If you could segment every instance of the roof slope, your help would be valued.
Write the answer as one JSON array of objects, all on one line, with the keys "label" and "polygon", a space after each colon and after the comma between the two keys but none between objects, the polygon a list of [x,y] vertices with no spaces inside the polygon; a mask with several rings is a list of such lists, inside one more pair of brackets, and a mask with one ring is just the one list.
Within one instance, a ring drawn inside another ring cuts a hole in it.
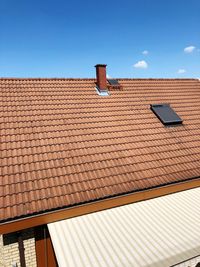
[{"label": "roof slope", "polygon": [[[0,221],[9,219],[94,200],[171,183],[192,178],[200,175],[200,81],[192,79],[179,80],[169,79],[120,79],[123,90],[112,91],[110,97],[101,97],[95,92],[95,79],[0,79],[0,100],[1,140],[0,163],[1,167],[0,192]],[[169,103],[184,121],[183,125],[176,127],[164,127],[150,109],[150,104],[163,103]]]}]

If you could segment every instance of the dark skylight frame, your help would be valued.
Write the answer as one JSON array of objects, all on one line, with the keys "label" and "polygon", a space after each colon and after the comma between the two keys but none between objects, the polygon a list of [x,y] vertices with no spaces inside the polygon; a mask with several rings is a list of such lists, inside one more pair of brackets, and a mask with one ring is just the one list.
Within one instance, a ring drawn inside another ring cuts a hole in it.
[{"label": "dark skylight frame", "polygon": [[150,105],[150,108],[162,123],[167,126],[174,125],[178,125],[182,124],[183,121],[182,120],[175,111],[171,108],[169,104],[163,103],[165,104],[154,104]]},{"label": "dark skylight frame", "polygon": [[108,81],[110,85],[115,86],[120,86],[119,82],[117,81],[119,80],[113,79],[107,79],[107,81]]}]

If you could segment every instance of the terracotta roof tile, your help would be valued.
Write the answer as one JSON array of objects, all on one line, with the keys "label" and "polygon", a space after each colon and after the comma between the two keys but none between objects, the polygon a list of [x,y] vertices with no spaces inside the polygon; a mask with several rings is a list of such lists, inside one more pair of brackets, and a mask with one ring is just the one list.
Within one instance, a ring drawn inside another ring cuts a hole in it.
[{"label": "terracotta roof tile", "polygon": [[[199,159],[200,155],[200,81],[193,79],[118,79],[124,90],[112,90],[110,97],[101,97],[95,92],[95,79],[2,79],[0,81],[0,121],[1,125],[0,132],[1,137],[0,156],[0,220],[2,221],[45,211],[113,196],[189,179],[200,175]],[[164,127],[149,108],[152,103],[169,103],[183,120],[184,124],[178,127]]]}]

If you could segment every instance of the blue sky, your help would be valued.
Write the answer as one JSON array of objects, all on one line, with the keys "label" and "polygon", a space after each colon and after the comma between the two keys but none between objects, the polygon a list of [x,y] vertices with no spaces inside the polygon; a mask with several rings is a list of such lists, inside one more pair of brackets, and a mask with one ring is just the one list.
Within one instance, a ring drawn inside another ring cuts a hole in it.
[{"label": "blue sky", "polygon": [[0,77],[95,77],[94,65],[98,63],[104,63],[108,65],[108,76],[115,77],[200,77],[200,0],[183,1],[185,0],[126,0],[122,1],[114,0],[93,0],[75,1],[59,0],[55,1],[49,0],[0,0]]}]

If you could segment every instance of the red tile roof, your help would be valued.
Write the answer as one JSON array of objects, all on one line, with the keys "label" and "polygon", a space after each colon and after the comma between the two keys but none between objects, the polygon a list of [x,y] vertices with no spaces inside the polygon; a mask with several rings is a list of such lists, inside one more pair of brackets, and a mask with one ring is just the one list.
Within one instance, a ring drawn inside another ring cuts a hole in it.
[{"label": "red tile roof", "polygon": [[[0,163],[1,167],[0,190],[0,221],[26,216],[45,211],[122,194],[189,179],[200,175],[200,81],[193,79],[118,79],[124,90],[112,90],[110,97],[101,97],[95,92],[95,79],[0,79],[0,95],[1,103],[0,108],[1,132]],[[183,120],[184,124],[177,127],[165,127],[157,118],[150,109],[150,104],[169,103]]]}]

